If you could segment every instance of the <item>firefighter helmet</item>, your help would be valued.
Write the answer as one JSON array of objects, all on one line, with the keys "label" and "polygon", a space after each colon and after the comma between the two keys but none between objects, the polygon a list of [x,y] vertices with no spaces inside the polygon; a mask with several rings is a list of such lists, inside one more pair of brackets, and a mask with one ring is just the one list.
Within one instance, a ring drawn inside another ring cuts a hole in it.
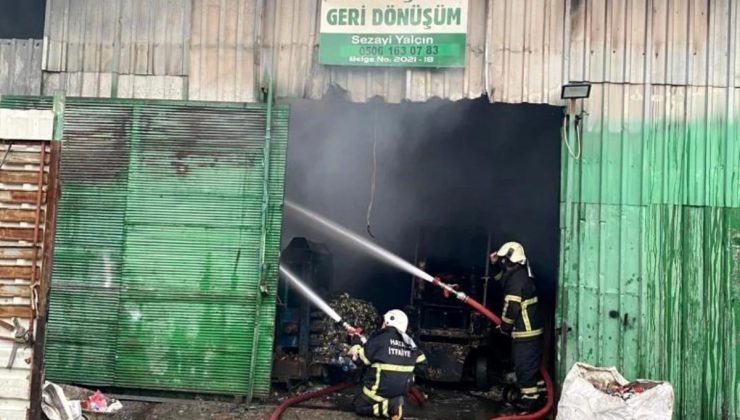
[{"label": "firefighter helmet", "polygon": [[511,262],[520,264],[525,265],[527,261],[523,246],[517,242],[508,242],[503,244],[495,254],[499,257],[503,258],[504,257],[510,260]]},{"label": "firefighter helmet", "polygon": [[408,325],[408,318],[406,314],[402,311],[397,309],[393,309],[385,313],[384,317],[384,322],[386,326],[391,326],[396,328],[402,334],[406,333]]}]

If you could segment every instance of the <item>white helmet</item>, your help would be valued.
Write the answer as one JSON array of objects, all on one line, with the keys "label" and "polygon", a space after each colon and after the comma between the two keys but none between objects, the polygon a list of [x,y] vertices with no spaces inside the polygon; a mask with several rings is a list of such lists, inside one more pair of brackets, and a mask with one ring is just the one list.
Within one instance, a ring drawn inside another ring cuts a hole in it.
[{"label": "white helmet", "polygon": [[520,243],[516,242],[507,242],[501,246],[499,250],[495,254],[499,257],[504,257],[508,258],[511,262],[516,263],[523,265],[527,264],[527,259],[523,247]]},{"label": "white helmet", "polygon": [[394,309],[389,311],[384,314],[384,322],[386,326],[391,326],[396,328],[400,333],[405,334],[408,326],[408,317],[402,310]]}]

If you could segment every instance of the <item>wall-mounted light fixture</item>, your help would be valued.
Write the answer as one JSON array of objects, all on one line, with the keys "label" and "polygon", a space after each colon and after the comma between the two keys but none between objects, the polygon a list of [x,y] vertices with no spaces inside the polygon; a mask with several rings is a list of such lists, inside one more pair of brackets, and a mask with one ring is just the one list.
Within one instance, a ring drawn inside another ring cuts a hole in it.
[{"label": "wall-mounted light fixture", "polygon": [[591,83],[569,83],[562,86],[561,95],[561,99],[584,99],[590,97]]},{"label": "wall-mounted light fixture", "polygon": [[[590,96],[591,84],[586,82],[570,82],[562,86],[561,93],[561,99],[568,101],[563,122],[563,139],[572,157],[577,160],[581,157],[582,126],[581,121],[586,114],[581,103],[581,111],[577,112],[577,99],[586,99]],[[571,149],[571,144],[569,140],[570,136],[570,126],[569,122],[571,116],[573,116],[575,125],[574,129],[575,133],[575,150]]]},{"label": "wall-mounted light fixture", "polygon": [[568,101],[566,112],[568,116],[576,115],[576,103],[578,99],[584,100],[590,96],[591,84],[586,82],[570,82],[562,86],[561,91],[561,99]]}]

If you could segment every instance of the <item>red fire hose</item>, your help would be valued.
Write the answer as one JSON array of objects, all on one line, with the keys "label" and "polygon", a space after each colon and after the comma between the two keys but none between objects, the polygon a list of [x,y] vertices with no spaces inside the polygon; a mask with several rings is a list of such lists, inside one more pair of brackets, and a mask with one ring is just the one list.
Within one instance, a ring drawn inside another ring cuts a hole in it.
[{"label": "red fire hose", "polygon": [[[510,415],[498,417],[493,417],[489,420],[536,420],[541,419],[547,415],[552,409],[554,402],[554,386],[551,378],[544,365],[541,365],[540,372],[546,385],[547,397],[545,405],[537,411],[531,414],[515,415]],[[270,417],[270,420],[279,420],[283,412],[291,405],[346,389],[352,386],[354,382],[345,382],[315,391],[297,395],[282,402],[273,412]],[[466,304],[480,313],[490,320],[495,326],[500,326],[502,320],[496,315],[474,299],[435,278],[433,283],[442,288],[446,296],[453,294],[459,300]],[[412,388],[409,393],[409,397],[420,405],[424,403],[424,396],[417,390]]]},{"label": "red fire hose", "polygon": [[410,387],[407,397],[408,398],[416,403],[417,405],[422,406],[424,405],[426,397],[425,396],[421,391],[414,387]]},{"label": "red fire hose", "polygon": [[[450,285],[443,282],[438,278],[434,278],[432,283],[443,289],[443,294],[447,297],[454,295],[457,299],[466,304],[488,318],[494,325],[501,326],[501,319],[496,315],[474,299]],[[540,367],[540,372],[546,385],[547,395],[547,399],[546,403],[541,409],[534,413],[522,415],[516,415],[491,418],[494,420],[534,420],[542,418],[548,414],[554,403],[554,386],[550,377],[544,365]]]},{"label": "red fire hose", "polygon": [[[319,390],[297,395],[282,402],[272,413],[269,420],[279,420],[286,409],[292,405],[333,393],[341,391],[356,384],[350,380],[336,385],[324,388]],[[412,387],[409,391],[408,398],[415,402],[418,405],[423,405],[425,397],[418,389]]]},{"label": "red fire hose", "polygon": [[344,390],[354,385],[354,382],[350,381],[331,386],[315,391],[300,394],[285,400],[273,411],[269,419],[272,420],[279,420],[284,411],[290,406],[308,400]]},{"label": "red fire hose", "polygon": [[[491,420],[535,420],[543,418],[549,413],[553,406],[554,402],[554,386],[551,378],[544,365],[540,366],[540,372],[545,382],[547,393],[547,399],[544,406],[534,413],[521,415],[511,415],[499,417],[492,417]],[[455,293],[457,298],[489,319],[495,326],[500,326],[502,320],[488,309],[472,298],[461,292]],[[445,284],[435,278],[435,283],[447,291],[449,290],[441,285]]]}]

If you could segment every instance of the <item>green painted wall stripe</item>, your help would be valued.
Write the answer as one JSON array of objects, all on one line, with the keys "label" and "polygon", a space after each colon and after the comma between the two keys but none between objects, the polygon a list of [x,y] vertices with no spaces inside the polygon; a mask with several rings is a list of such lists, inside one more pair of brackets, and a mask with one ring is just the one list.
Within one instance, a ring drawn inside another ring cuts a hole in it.
[{"label": "green painted wall stripe", "polygon": [[[693,121],[689,123],[653,123],[640,128],[625,123],[623,131],[601,126],[598,122],[591,130],[584,133],[582,158],[577,161],[569,159],[563,161],[563,175],[562,184],[563,200],[590,203],[623,204],[637,205],[658,204],[734,207],[740,206],[740,140],[740,132],[737,123],[718,119],[710,121]],[[568,157],[566,149],[564,158]]]},{"label": "green painted wall stripe", "polygon": [[705,121],[676,122],[655,120],[645,124],[591,120],[584,133],[582,158],[576,162],[563,146],[562,163],[560,287],[558,301],[557,371],[561,380],[575,361],[618,367],[626,377],[670,380],[676,392],[676,417],[681,418],[740,418],[740,354],[737,350],[740,339],[740,274],[740,134],[734,121],[718,118]]},{"label": "green painted wall stripe", "polygon": [[565,241],[578,244],[565,250],[564,260],[570,263],[564,270],[558,316],[573,329],[559,343],[559,374],[561,378],[577,360],[600,365],[617,366],[627,378],[656,378],[670,381],[676,389],[677,412],[681,418],[715,418],[727,412],[739,415],[737,388],[740,379],[738,347],[740,333],[737,303],[740,296],[740,278],[737,274],[740,263],[740,208],[721,208],[657,205],[651,207],[586,204],[574,204],[573,213],[579,215],[580,222],[565,229]]}]

